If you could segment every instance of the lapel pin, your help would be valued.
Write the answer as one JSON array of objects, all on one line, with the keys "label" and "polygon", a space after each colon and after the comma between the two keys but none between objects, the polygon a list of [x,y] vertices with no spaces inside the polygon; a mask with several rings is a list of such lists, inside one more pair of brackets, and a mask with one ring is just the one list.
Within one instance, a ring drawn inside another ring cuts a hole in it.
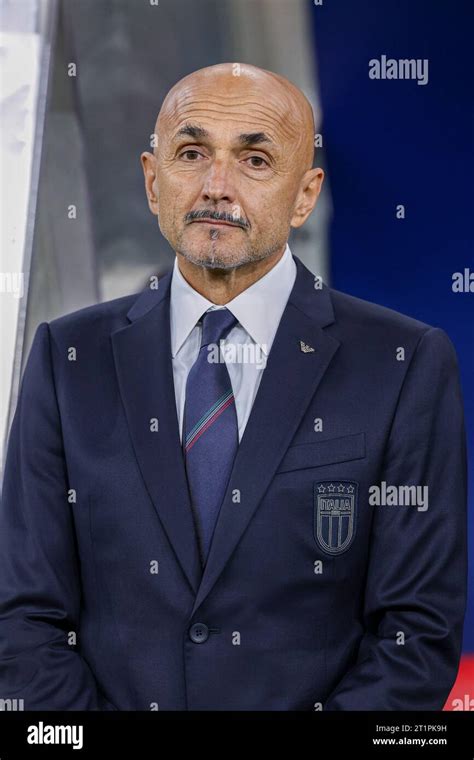
[{"label": "lapel pin", "polygon": [[305,353],[313,352],[316,350],[311,346],[300,340],[300,350]]}]

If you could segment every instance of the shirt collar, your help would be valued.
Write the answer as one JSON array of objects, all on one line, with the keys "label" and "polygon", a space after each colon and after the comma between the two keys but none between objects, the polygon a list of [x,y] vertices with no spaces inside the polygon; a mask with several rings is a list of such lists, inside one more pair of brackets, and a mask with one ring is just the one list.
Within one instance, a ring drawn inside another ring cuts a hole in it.
[{"label": "shirt collar", "polygon": [[[296,277],[296,265],[287,243],[284,254],[270,271],[225,305],[233,314],[255,343],[259,344],[265,355],[269,352],[281,318]],[[197,292],[185,279],[180,271],[176,257],[174,264],[171,285],[171,300],[170,315],[172,356],[174,358],[204,312],[216,305]]]}]

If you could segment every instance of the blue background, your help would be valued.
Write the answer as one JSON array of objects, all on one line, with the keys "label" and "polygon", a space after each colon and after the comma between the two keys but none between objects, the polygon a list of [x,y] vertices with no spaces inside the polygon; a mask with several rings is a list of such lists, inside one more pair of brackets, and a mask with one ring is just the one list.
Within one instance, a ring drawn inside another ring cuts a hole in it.
[{"label": "blue background", "polygon": [[[317,53],[323,115],[324,156],[331,187],[334,211],[331,233],[331,284],[338,289],[397,310],[447,331],[458,353],[465,404],[470,472],[469,536],[472,557],[474,533],[472,479],[474,451],[474,293],[452,293],[452,274],[467,267],[474,273],[473,240],[473,92],[472,34],[474,15],[472,2],[433,0],[399,0],[395,3],[365,0],[325,0],[322,7],[308,1]],[[391,58],[429,58],[429,82],[424,87],[411,80],[369,80],[368,61],[384,54]],[[473,562],[470,571],[470,597],[464,635],[464,651],[474,652]],[[396,219],[396,205],[404,204],[406,219]]]}]

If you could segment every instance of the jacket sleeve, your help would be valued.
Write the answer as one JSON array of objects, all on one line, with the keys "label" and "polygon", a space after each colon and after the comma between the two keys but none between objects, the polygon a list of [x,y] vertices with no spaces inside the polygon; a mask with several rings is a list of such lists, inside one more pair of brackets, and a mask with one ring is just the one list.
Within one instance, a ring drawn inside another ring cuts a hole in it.
[{"label": "jacket sleeve", "polygon": [[90,668],[77,649],[68,643],[68,633],[79,630],[80,599],[81,591],[73,521],[68,496],[68,481],[50,351],[49,326],[44,321],[37,329],[24,373],[18,402],[9,437],[0,512],[0,699],[22,699],[24,710],[117,710],[99,691]]},{"label": "jacket sleeve", "polygon": [[389,485],[403,486],[412,485],[427,486],[428,506],[373,506],[374,512],[363,609],[365,631],[356,661],[324,703],[323,710],[442,710],[456,677],[460,658],[467,591],[466,446],[462,399],[456,355],[451,342],[443,329],[431,328],[423,334],[405,377],[388,439],[380,480]]}]

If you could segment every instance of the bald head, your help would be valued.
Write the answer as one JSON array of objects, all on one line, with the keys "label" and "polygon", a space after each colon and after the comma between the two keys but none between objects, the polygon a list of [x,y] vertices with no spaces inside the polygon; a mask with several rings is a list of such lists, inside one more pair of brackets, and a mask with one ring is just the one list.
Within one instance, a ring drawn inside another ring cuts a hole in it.
[{"label": "bald head", "polygon": [[261,120],[279,131],[282,141],[286,141],[295,165],[301,173],[311,168],[314,160],[314,142],[315,126],[312,106],[302,91],[286,78],[277,74],[250,64],[223,63],[204,68],[191,73],[180,80],[173,86],[164,99],[156,122],[157,148],[175,123],[201,98],[210,100],[210,104],[222,104],[231,116],[233,110],[239,110],[242,103],[248,102],[252,104],[252,116],[258,115]]}]

